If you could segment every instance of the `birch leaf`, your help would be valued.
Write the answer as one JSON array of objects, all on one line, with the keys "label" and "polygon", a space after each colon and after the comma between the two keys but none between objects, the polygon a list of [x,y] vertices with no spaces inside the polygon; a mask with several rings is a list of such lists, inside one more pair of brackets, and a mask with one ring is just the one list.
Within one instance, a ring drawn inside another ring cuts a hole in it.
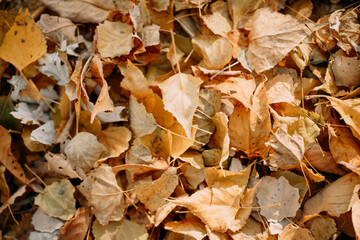
[{"label": "birch leaf", "polygon": [[57,52],[55,52],[51,54],[45,53],[38,61],[40,65],[40,66],[36,68],[38,69],[44,74],[48,76],[54,77],[54,78],[57,82],[57,84],[61,86],[65,86],[69,81],[69,71],[66,65]]},{"label": "birch leaf", "polygon": [[68,179],[62,179],[61,181],[52,183],[45,188],[44,192],[39,194],[35,199],[35,204],[39,206],[50,216],[59,218],[63,220],[67,220],[68,216],[76,212],[75,204],[75,200],[73,196],[75,189]]},{"label": "birch leaf", "polygon": [[160,83],[159,86],[162,92],[163,96],[163,101],[165,106],[165,110],[171,112],[177,120],[183,127],[185,131],[188,138],[191,138],[191,129],[193,117],[196,109],[198,105],[199,88],[202,82],[201,78],[194,77],[190,75],[182,73],[179,73],[175,75]]},{"label": "birch leaf", "polygon": [[117,157],[122,153],[126,151],[129,147],[129,142],[131,139],[131,132],[128,128],[124,127],[120,126],[122,127],[110,127],[100,132],[99,136],[98,137],[99,142],[103,144],[105,146],[106,150],[104,154],[103,153],[103,158],[110,158]]}]

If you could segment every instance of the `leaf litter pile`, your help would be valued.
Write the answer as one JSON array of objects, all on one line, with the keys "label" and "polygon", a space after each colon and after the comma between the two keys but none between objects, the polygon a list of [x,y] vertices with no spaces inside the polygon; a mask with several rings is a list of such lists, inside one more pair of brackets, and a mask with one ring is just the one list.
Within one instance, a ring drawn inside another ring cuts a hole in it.
[{"label": "leaf litter pile", "polygon": [[231,239],[360,239],[360,67],[360,29],[358,4],[354,1],[280,0],[222,1],[200,0],[83,0],[16,1],[2,0],[0,4],[0,74],[1,78],[0,117],[0,239],[93,239],[97,240],[120,239],[214,240]]}]

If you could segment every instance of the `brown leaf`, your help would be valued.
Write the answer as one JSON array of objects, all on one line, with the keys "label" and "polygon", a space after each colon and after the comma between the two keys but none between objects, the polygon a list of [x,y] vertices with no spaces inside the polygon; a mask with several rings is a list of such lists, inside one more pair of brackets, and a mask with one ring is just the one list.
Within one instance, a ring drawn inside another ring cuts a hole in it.
[{"label": "brown leaf", "polygon": [[74,215],[62,226],[61,226],[59,234],[59,240],[84,239],[87,233],[89,226],[91,222],[91,215],[90,208],[88,207],[80,207],[82,208],[78,208]]},{"label": "brown leaf", "polygon": [[291,224],[287,225],[279,236],[279,240],[315,240],[308,229],[299,227],[300,226],[295,226],[294,224]]},{"label": "brown leaf", "polygon": [[11,142],[12,142],[10,133],[3,127],[0,124],[0,144],[1,142],[0,149],[1,154],[0,157],[0,162],[5,166],[7,170],[24,183],[28,185],[29,182],[22,167],[18,161],[14,156],[12,153],[11,148]]},{"label": "brown leaf", "polygon": [[106,150],[102,157],[103,158],[110,158],[117,157],[122,153],[126,151],[129,147],[129,142],[131,139],[131,132],[128,128],[121,126],[122,127],[117,127],[113,126],[115,127],[110,127],[100,132],[99,136],[98,137],[99,142],[103,144],[105,146]]},{"label": "brown leaf", "polygon": [[360,82],[360,71],[358,67],[360,63],[360,59],[359,61],[356,57],[351,57],[343,56],[339,55],[341,56],[336,56],[332,65],[332,69],[335,79],[335,84],[338,86],[354,87],[358,85]]}]

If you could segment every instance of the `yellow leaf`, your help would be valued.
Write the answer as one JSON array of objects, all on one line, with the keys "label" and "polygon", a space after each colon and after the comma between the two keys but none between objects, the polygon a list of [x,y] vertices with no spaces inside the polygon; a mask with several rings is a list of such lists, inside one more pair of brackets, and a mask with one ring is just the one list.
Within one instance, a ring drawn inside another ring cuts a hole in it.
[{"label": "yellow leaf", "polygon": [[16,17],[13,25],[10,29],[5,36],[3,43],[0,48],[0,57],[6,61],[12,63],[19,71],[23,70],[26,66],[40,58],[47,51],[47,47],[45,39],[41,31],[34,21],[30,15],[28,8],[24,12],[20,9]]},{"label": "yellow leaf", "polygon": [[160,83],[159,86],[162,92],[163,96],[163,101],[165,106],[165,110],[171,112],[177,120],[183,127],[185,131],[188,138],[191,138],[191,128],[192,124],[193,116],[198,105],[199,88],[202,82],[201,78],[194,77],[190,75],[182,73],[179,73],[175,75]]},{"label": "yellow leaf", "polygon": [[94,235],[96,240],[122,239],[141,240],[147,240],[148,236],[147,229],[144,227],[135,222],[127,220],[128,219],[123,219],[122,221],[118,222],[112,222],[105,226],[103,226],[97,221],[95,221],[92,227],[92,231]]},{"label": "yellow leaf", "polygon": [[191,129],[191,137],[190,139],[186,137],[186,134],[184,129],[180,123],[176,122],[171,126],[170,130],[171,136],[171,155],[174,159],[178,157],[186,151],[189,147],[193,145],[196,131],[195,127]]}]

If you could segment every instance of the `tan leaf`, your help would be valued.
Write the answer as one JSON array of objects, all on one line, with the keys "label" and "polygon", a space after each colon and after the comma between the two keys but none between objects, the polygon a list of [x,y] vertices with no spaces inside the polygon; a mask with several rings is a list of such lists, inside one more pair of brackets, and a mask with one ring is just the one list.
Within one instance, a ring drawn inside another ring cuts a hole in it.
[{"label": "tan leaf", "polygon": [[325,210],[329,215],[334,216],[339,216],[344,213],[351,209],[350,203],[353,191],[356,185],[360,183],[360,176],[354,173],[349,173],[326,186],[319,192],[313,197],[308,200],[305,204],[303,210],[303,217],[315,215]]},{"label": "tan leaf", "polygon": [[305,223],[305,227],[310,230],[311,234],[313,235],[315,239],[320,240],[327,240],[331,238],[337,231],[335,220],[326,215],[324,216],[318,216],[312,219]]},{"label": "tan leaf", "polygon": [[135,191],[139,200],[151,211],[156,211],[160,207],[166,203],[166,199],[172,194],[178,184],[177,168],[171,167],[161,175],[161,177],[154,181],[139,185],[135,185]]},{"label": "tan leaf", "polygon": [[186,180],[190,185],[193,189],[197,189],[198,185],[204,181],[204,169],[199,169],[192,166],[188,164],[185,164],[180,168],[184,177],[186,178]]},{"label": "tan leaf", "polygon": [[238,210],[240,206],[241,190],[236,184],[231,187],[225,188],[206,188],[202,190],[197,191],[189,197],[184,199],[174,200],[173,202],[179,205],[183,205],[196,216],[200,218],[211,230],[219,232],[226,232],[233,224]]},{"label": "tan leaf", "polygon": [[152,133],[135,139],[134,144],[142,144],[146,146],[151,152],[154,156],[158,156],[164,159],[168,159],[170,157],[171,147],[171,134],[169,131],[158,128],[156,128]]},{"label": "tan leaf", "polygon": [[240,105],[236,106],[233,113],[230,117],[229,123],[229,127],[230,145],[250,155],[254,154],[254,155],[258,154],[264,156],[266,156],[269,148],[265,146],[265,142],[269,140],[271,132],[271,127],[270,118],[268,110],[266,90],[263,84],[260,84],[257,88],[254,94],[251,99],[251,104],[252,110]]},{"label": "tan leaf", "polygon": [[95,135],[85,132],[80,132],[69,142],[65,149],[65,153],[68,161],[70,165],[73,169],[79,168],[83,170],[84,172],[88,172],[91,168],[93,168],[96,161],[100,159],[101,154],[106,150],[105,146],[98,141]]},{"label": "tan leaf", "polygon": [[68,44],[72,44],[76,42],[75,32],[76,28],[76,25],[70,20],[69,19],[56,16],[52,16],[48,14],[41,14],[40,18],[37,22],[37,24],[42,31],[44,35],[51,39],[53,41],[59,44],[60,44],[62,39],[61,38],[57,33],[61,34],[67,41]]},{"label": "tan leaf", "polygon": [[100,59],[96,54],[92,61],[92,66],[91,70],[92,72],[92,76],[96,75],[94,76],[98,77],[94,79],[101,87],[101,91],[98,97],[94,107],[92,110],[91,119],[91,124],[94,120],[95,116],[99,113],[107,111],[114,111],[115,109],[113,102],[110,97],[109,94],[107,81],[105,80],[103,70],[103,65]]},{"label": "tan leaf", "polygon": [[219,35],[223,37],[227,37],[227,33],[231,31],[232,29],[232,24],[226,2],[220,1],[216,2],[215,2],[210,6],[211,10],[211,14],[204,15],[203,14],[202,19],[207,27],[215,34]]},{"label": "tan leaf", "polygon": [[80,207],[82,208],[78,208],[74,215],[62,226],[61,226],[59,234],[59,240],[83,239],[84,239],[87,233],[89,226],[91,222],[91,212],[89,207]]},{"label": "tan leaf", "polygon": [[193,219],[189,220],[186,219],[181,221],[175,222],[176,221],[171,222],[167,222],[164,227],[164,228],[173,232],[174,232],[186,235],[192,237],[197,240],[202,240],[207,234],[204,224],[200,221],[194,221]]},{"label": "tan leaf", "polygon": [[290,136],[287,132],[287,125],[283,125],[277,129],[277,130],[274,134],[272,139],[264,144],[268,145],[266,146],[271,146],[272,150],[269,163],[271,167],[275,168],[288,169],[294,168],[299,165],[302,161],[305,151],[303,138],[301,136],[297,135]]},{"label": "tan leaf", "polygon": [[198,169],[204,168],[204,162],[202,156],[202,154],[196,151],[188,151],[179,156],[178,158],[183,161],[186,162],[190,163],[192,166]]},{"label": "tan leaf", "polygon": [[148,84],[146,79],[142,71],[137,67],[129,60],[123,65],[118,65],[122,75],[124,76],[124,79],[121,81],[120,86],[130,91],[135,97],[139,98],[143,98],[150,94],[152,94],[152,90],[148,87]]},{"label": "tan leaf", "polygon": [[187,138],[186,133],[183,127],[180,123],[176,122],[171,126],[170,130],[171,136],[171,152],[170,152],[172,157],[175,158],[179,157],[182,154],[190,147],[193,145],[196,132],[196,128],[191,128],[191,139]]},{"label": "tan leaf", "polygon": [[131,138],[131,132],[128,128],[121,126],[122,127],[115,126],[114,127],[110,127],[100,132],[99,136],[98,137],[99,142],[103,144],[105,146],[106,150],[102,157],[105,158],[110,158],[117,157],[122,153],[126,151],[129,147],[129,142]]},{"label": "tan leaf", "polygon": [[35,199],[35,204],[39,206],[50,216],[59,218],[63,220],[67,220],[68,216],[76,212],[75,204],[76,202],[73,196],[75,189],[69,180],[65,179],[60,180],[62,181],[52,183],[51,185],[46,186],[44,191],[38,195]]},{"label": "tan leaf", "polygon": [[321,90],[325,91],[325,92],[333,95],[334,94],[338,92],[338,89],[336,85],[334,76],[332,68],[333,62],[333,60],[329,61],[328,67],[327,67],[325,75],[323,79],[321,77],[320,79],[323,83],[322,85],[318,86],[313,89],[314,90],[318,91]]},{"label": "tan leaf", "polygon": [[282,75],[278,75],[271,79],[265,82],[265,86],[267,94],[269,104],[280,102],[287,102],[291,103],[295,102],[295,90],[293,80],[291,76],[286,74],[280,74]]},{"label": "tan leaf", "polygon": [[286,14],[290,14],[296,17],[296,18],[303,19],[309,18],[312,14],[313,8],[313,2],[312,4],[311,0],[301,0],[299,1],[294,2],[288,6],[292,8],[293,9],[287,8],[285,9],[284,13]]},{"label": "tan leaf", "polygon": [[160,26],[153,24],[152,25],[148,25],[144,26],[141,30],[138,30],[138,33],[144,45],[144,47],[153,46],[155,46],[159,44],[160,42]]},{"label": "tan leaf", "polygon": [[49,0],[41,0],[42,3],[53,11],[59,14],[62,18],[67,18],[75,22],[92,23],[99,23],[104,21],[108,16],[108,11],[104,9],[99,8],[94,5],[92,5],[90,1],[81,1]]},{"label": "tan leaf", "polygon": [[25,125],[22,130],[21,136],[25,145],[30,151],[35,152],[42,152],[46,150],[46,149],[45,145],[39,142],[35,141],[33,141],[30,139],[32,131],[35,129],[33,126],[27,126]]},{"label": "tan leaf", "polygon": [[0,124],[0,153],[1,151],[0,158],[0,162],[5,166],[7,170],[17,178],[23,182],[23,183],[28,184],[29,182],[25,175],[25,173],[22,167],[18,161],[14,156],[12,153],[11,148],[11,143],[12,141],[10,133],[2,126]]},{"label": "tan leaf", "polygon": [[359,188],[359,184],[356,188],[355,186],[352,203],[352,219],[353,225],[355,232],[356,235],[359,239],[360,235],[360,200],[358,194]]},{"label": "tan leaf", "polygon": [[133,26],[123,22],[117,21],[119,22],[112,22],[105,20],[104,23],[100,23],[98,27],[97,26],[98,34],[97,47],[100,53],[103,58],[108,57],[118,57],[129,54],[134,46],[133,35]]},{"label": "tan leaf", "polygon": [[229,9],[231,16],[233,20],[233,29],[236,29],[238,26],[240,22],[245,16],[247,13],[253,11],[259,7],[260,7],[263,2],[259,0],[244,1],[230,0],[229,2],[228,0]]},{"label": "tan leaf", "polygon": [[332,65],[332,71],[334,75],[335,79],[335,84],[338,86],[354,87],[358,85],[360,82],[360,71],[358,68],[360,61],[355,57],[349,57],[342,55],[338,56],[336,56]]},{"label": "tan leaf", "polygon": [[291,224],[287,225],[279,236],[278,240],[315,240],[315,238],[313,237],[308,229],[299,227],[300,226],[295,226],[294,224]]},{"label": "tan leaf", "polygon": [[130,122],[130,126],[133,132],[135,137],[141,137],[149,134],[153,132],[157,128],[157,124],[155,119],[152,114],[147,112],[143,104],[142,103],[138,103],[136,97],[135,97],[131,95],[130,97],[129,106]]},{"label": "tan leaf", "polygon": [[158,85],[162,91],[163,97],[163,101],[165,106],[165,110],[171,112],[177,120],[183,127],[185,131],[188,138],[191,138],[191,128],[193,116],[198,105],[199,88],[202,81],[200,78],[194,77],[190,75],[182,73],[179,73],[175,75],[162,82]]},{"label": "tan leaf", "polygon": [[172,66],[176,66],[175,65],[180,63],[181,58],[186,54],[180,50],[176,45],[177,44],[173,44],[173,41],[170,46],[170,48],[166,55],[170,62]]},{"label": "tan leaf", "polygon": [[125,160],[127,164],[148,164],[152,162],[152,155],[150,151],[145,145],[141,144],[135,144],[137,145],[133,145],[126,154],[126,156]]},{"label": "tan leaf", "polygon": [[67,176],[70,178],[80,178],[80,176],[73,170],[63,154],[56,154],[49,152],[47,152],[44,157],[47,161],[49,165],[49,170],[54,171],[54,172],[62,175]]},{"label": "tan leaf", "polygon": [[95,221],[92,228],[92,231],[94,235],[96,240],[120,239],[148,240],[148,234],[146,228],[132,221],[130,221],[126,219],[125,219],[119,222],[112,222],[105,226],[101,225],[98,221]]},{"label": "tan leaf", "polygon": [[[347,128],[334,126],[329,125],[328,127],[330,136],[329,143],[330,150],[335,160],[338,164],[341,164],[360,175],[360,146],[349,130]],[[350,165],[352,167],[347,167]]]},{"label": "tan leaf", "polygon": [[40,58],[47,51],[47,47],[45,39],[41,31],[34,21],[30,14],[28,8],[24,12],[20,9],[16,17],[13,25],[10,29],[6,34],[3,42],[0,48],[0,57],[6,61],[12,63],[19,71],[23,70],[26,66]]},{"label": "tan leaf", "polygon": [[[311,32],[301,21],[294,17],[276,12],[271,12],[270,8],[261,8],[254,13],[251,31],[249,36],[250,42],[246,55],[251,68],[256,70],[259,73],[269,69],[275,66],[280,61],[296,46],[310,34]],[[307,24],[312,28],[314,26]],[[313,31],[318,29],[312,29]]]},{"label": "tan leaf", "polygon": [[281,170],[274,173],[273,176],[278,179],[279,178],[282,176],[286,178],[291,186],[295,187],[299,190],[300,200],[299,198],[299,203],[301,203],[306,195],[308,193],[309,189],[307,181],[304,176],[301,176],[294,173],[290,171],[283,171]]},{"label": "tan leaf", "polygon": [[257,191],[256,196],[258,200],[259,205],[261,208],[260,212],[268,221],[277,222],[282,220],[288,217],[295,217],[296,213],[300,206],[299,201],[299,190],[289,184],[288,180],[282,176],[278,179],[269,176],[265,176],[257,187]]},{"label": "tan leaf", "polygon": [[101,165],[90,173],[81,184],[77,187],[79,191],[83,194],[88,201],[90,206],[92,207],[96,217],[100,224],[107,225],[113,214],[116,209],[119,208],[122,203],[123,199],[123,193],[121,188],[118,184],[114,173],[111,167],[105,164],[101,164]]},{"label": "tan leaf", "polygon": [[220,36],[214,35],[205,35],[199,34],[194,38],[192,40],[193,46],[195,51],[202,57],[202,61],[200,65],[208,69],[221,69],[229,63],[232,58],[232,48],[230,42],[225,38]]},{"label": "tan leaf", "polygon": [[221,149],[222,153],[221,154],[221,158],[219,164],[222,168],[222,164],[227,160],[229,156],[230,140],[228,130],[228,118],[226,114],[222,112],[219,112],[215,114],[215,115],[212,119],[214,124],[216,128],[216,130],[212,137],[212,138],[209,143],[208,146],[214,148]]}]

